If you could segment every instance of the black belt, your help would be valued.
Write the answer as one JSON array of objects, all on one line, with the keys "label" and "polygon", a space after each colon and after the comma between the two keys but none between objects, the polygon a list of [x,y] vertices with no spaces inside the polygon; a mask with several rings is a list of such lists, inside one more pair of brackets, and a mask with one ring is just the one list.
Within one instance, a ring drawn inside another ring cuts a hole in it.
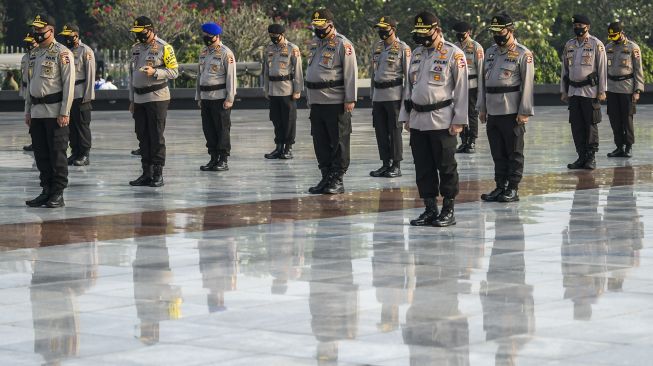
[{"label": "black belt", "polygon": [[332,81],[316,82],[305,82],[305,86],[309,89],[322,89],[336,87],[344,86],[344,80],[330,80]]},{"label": "black belt", "polygon": [[31,103],[32,105],[45,104],[52,104],[62,102],[63,98],[63,92],[59,92],[57,93],[51,94],[38,98],[30,95]]},{"label": "black belt", "polygon": [[591,85],[592,81],[588,79],[585,80],[580,82],[578,82],[571,80],[568,81],[569,85],[574,86],[572,87],[578,88],[586,86]]},{"label": "black belt", "polygon": [[216,85],[212,85],[208,86],[200,85],[200,91],[205,92],[215,91],[219,90],[226,89],[226,84],[218,84]]},{"label": "black belt", "polygon": [[486,87],[486,93],[491,94],[496,94],[507,93],[516,92],[520,91],[520,85],[516,85],[518,86],[495,87]]},{"label": "black belt", "polygon": [[402,78],[396,78],[398,79],[390,80],[391,81],[378,82],[374,81],[373,84],[374,88],[379,89],[385,89],[398,86],[402,86],[404,82]]},{"label": "black belt", "polygon": [[608,78],[613,81],[622,81],[632,79],[634,78],[634,74],[632,72],[631,74],[620,76],[616,76],[608,75]]},{"label": "black belt", "polygon": [[294,80],[294,74],[288,74],[290,75],[276,76],[269,76],[269,81],[283,81]]},{"label": "black belt", "polygon": [[444,101],[433,104],[425,105],[421,105],[413,103],[412,104],[413,109],[418,112],[429,112],[441,109],[450,105],[453,103],[453,99],[449,99]]},{"label": "black belt", "polygon": [[157,84],[152,86],[140,88],[134,87],[134,91],[135,93],[140,95],[149,93],[163,89],[167,87],[167,83],[160,83],[162,84]]},{"label": "black belt", "polygon": [[468,77],[468,81],[469,80],[477,79],[478,77],[478,75],[469,75]]},{"label": "black belt", "polygon": [[77,80],[75,81],[75,85],[79,85],[85,83],[86,81],[86,79],[81,79],[83,80]]}]

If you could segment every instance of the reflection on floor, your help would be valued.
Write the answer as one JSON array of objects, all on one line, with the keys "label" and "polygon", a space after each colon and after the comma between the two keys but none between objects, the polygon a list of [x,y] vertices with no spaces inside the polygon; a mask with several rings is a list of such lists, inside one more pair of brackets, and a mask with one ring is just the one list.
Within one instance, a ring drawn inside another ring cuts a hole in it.
[{"label": "reflection on floor", "polygon": [[[209,175],[195,171],[205,158],[192,112],[171,112],[183,124],[169,126],[172,156],[167,187],[156,191],[123,186],[139,163],[126,155],[133,142],[130,129],[112,115],[96,113],[96,148],[90,168],[71,169],[71,187],[66,193],[68,208],[55,212],[22,207],[23,195],[37,194],[29,156],[15,152],[25,141],[24,131],[16,124],[19,114],[1,123],[9,133],[0,137],[0,166],[3,170],[0,186],[0,305],[0,364],[5,365],[461,365],[644,365],[653,357],[653,248],[653,179],[650,146],[651,126],[640,127],[638,155],[629,161],[600,159],[598,171],[567,173],[561,164],[573,157],[563,109],[542,109],[542,114],[528,133],[527,170],[522,201],[513,205],[478,203],[478,193],[491,185],[491,165],[485,140],[480,142],[477,156],[459,156],[463,194],[457,207],[458,226],[448,229],[407,227],[407,220],[422,211],[416,200],[410,159],[404,163],[402,179],[375,181],[364,176],[377,165],[368,111],[356,114],[352,171],[345,181],[352,194],[335,197],[308,197],[303,191],[317,176],[308,142],[300,145],[294,162],[265,162],[260,147],[272,131],[261,112],[241,112],[241,131],[250,130],[248,138],[238,134],[232,169],[228,175]],[[610,147],[608,125],[602,127],[604,151]],[[306,125],[302,125],[298,141],[308,141]]]}]

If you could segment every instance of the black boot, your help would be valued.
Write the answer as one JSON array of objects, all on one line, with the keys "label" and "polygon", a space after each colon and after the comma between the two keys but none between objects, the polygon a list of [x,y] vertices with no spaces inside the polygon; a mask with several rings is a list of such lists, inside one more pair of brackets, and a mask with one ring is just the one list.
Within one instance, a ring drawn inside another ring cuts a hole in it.
[{"label": "black boot", "polygon": [[625,152],[623,146],[619,145],[615,150],[607,154],[607,157],[611,157],[609,158],[616,157],[625,157]]},{"label": "black boot", "polygon": [[489,193],[482,194],[481,197],[482,200],[488,202],[495,202],[499,199],[497,198],[502,195],[506,189],[506,183],[501,183],[497,182],[497,185],[495,189]]},{"label": "black boot", "polygon": [[345,191],[344,187],[343,178],[343,174],[339,173],[335,173],[331,175],[331,178],[323,190],[323,194],[341,194]]},{"label": "black boot", "polygon": [[400,162],[398,161],[393,161],[393,163],[391,167],[383,173],[383,177],[390,178],[392,178],[401,177],[402,175],[400,168]]},{"label": "black boot", "polygon": [[210,160],[206,165],[200,166],[200,170],[203,171],[215,171],[219,161],[219,155],[215,153],[211,153],[211,158]]},{"label": "black boot", "polygon": [[508,187],[497,199],[498,202],[508,203],[511,202],[515,202],[519,201],[518,188],[516,185],[509,185]]},{"label": "black boot", "polygon": [[276,144],[276,148],[271,152],[263,156],[267,159],[279,159],[282,153],[283,149],[283,144]]},{"label": "black boot", "polygon": [[437,202],[436,198],[425,198],[423,199],[425,206],[425,211],[417,218],[410,221],[410,225],[415,226],[428,226],[432,225],[434,221],[437,217],[439,212],[438,211]]},{"label": "black boot", "polygon": [[219,157],[218,163],[215,169],[215,171],[227,171],[229,170],[228,163],[228,156],[226,155],[221,154]]},{"label": "black boot", "polygon": [[626,145],[624,152],[624,157],[629,158],[633,157],[632,156],[632,145]]},{"label": "black boot", "polygon": [[382,177],[386,171],[388,171],[390,168],[391,164],[390,160],[384,160],[383,163],[382,167],[381,167],[378,169],[370,172],[369,175],[373,177]]},{"label": "black boot", "polygon": [[150,186],[150,184],[152,180],[152,167],[148,165],[144,164],[142,164],[142,168],[143,172],[142,175],[135,180],[128,182],[132,186]]},{"label": "black boot", "polygon": [[88,154],[84,154],[74,160],[73,163],[74,166],[87,166],[90,164],[90,160]]},{"label": "black boot", "polygon": [[467,143],[464,153],[471,154],[472,154],[476,153],[475,146],[475,140],[470,138]]},{"label": "black boot", "polygon": [[594,151],[588,151],[586,155],[586,158],[583,166],[581,167],[584,169],[590,170],[594,170],[596,168],[595,153]]},{"label": "black boot", "polygon": [[443,201],[443,206],[442,210],[433,223],[433,226],[438,227],[446,227],[456,225],[456,220],[454,214],[454,198],[445,198]]},{"label": "black boot", "polygon": [[33,147],[31,143],[30,145],[27,145],[23,146],[23,150],[26,151],[33,151]]},{"label": "black boot", "polygon": [[67,164],[68,166],[72,166],[74,165],[74,161],[78,158],[74,155],[72,155],[67,158]]},{"label": "black boot", "polygon": [[46,204],[50,196],[50,191],[49,187],[44,187],[40,195],[33,199],[25,202],[27,206],[32,207],[38,207],[42,206]]},{"label": "black boot", "polygon": [[140,148],[136,149],[131,151],[131,155],[138,156],[142,155],[141,154],[141,152]]},{"label": "black boot", "polygon": [[150,187],[161,187],[164,185],[163,174],[162,176],[163,170],[163,166],[161,165],[154,165],[152,171],[152,179],[150,183]]},{"label": "black boot", "polygon": [[60,208],[65,206],[65,204],[63,196],[63,191],[57,191],[50,195],[50,196],[48,200],[45,204],[46,207],[51,208]]},{"label": "black boot", "polygon": [[578,159],[572,163],[571,163],[567,165],[568,169],[580,169],[584,166],[586,158],[585,156],[586,154],[582,152],[578,152]]},{"label": "black boot", "polygon": [[456,150],[456,153],[464,153],[467,148],[468,144],[468,138],[467,140],[466,136],[461,136],[461,143]]},{"label": "black boot", "polygon": [[281,159],[290,160],[288,159],[293,159],[292,148],[292,144],[285,144],[279,157]]},{"label": "black boot", "polygon": [[311,194],[322,194],[329,181],[330,178],[327,169],[322,169],[321,174],[322,172],[322,178],[317,185],[309,188],[308,192]]}]

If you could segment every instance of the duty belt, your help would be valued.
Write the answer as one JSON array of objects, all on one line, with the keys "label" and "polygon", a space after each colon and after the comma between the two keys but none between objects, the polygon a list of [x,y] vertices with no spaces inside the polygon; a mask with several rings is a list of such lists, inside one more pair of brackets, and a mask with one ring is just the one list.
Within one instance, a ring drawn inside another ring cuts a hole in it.
[{"label": "duty belt", "polygon": [[391,81],[378,82],[374,81],[373,84],[374,88],[379,89],[385,89],[398,86],[402,86],[403,84],[403,78],[396,78],[398,79],[390,80]]},{"label": "duty belt", "polygon": [[160,83],[162,84],[158,84],[147,87],[140,88],[134,87],[134,91],[135,93],[140,95],[149,93],[163,89],[167,87],[167,83]]},{"label": "duty belt", "polygon": [[61,90],[60,92],[47,95],[44,96],[39,98],[30,95],[32,105],[45,104],[52,104],[62,102],[63,98],[63,93]]},{"label": "duty belt", "polygon": [[82,80],[77,80],[75,81],[75,85],[79,85],[85,83],[86,81],[86,79],[80,79]]},{"label": "duty belt", "polygon": [[469,75],[468,77],[468,81],[469,80],[477,79],[478,77],[478,75]]},{"label": "duty belt", "polygon": [[294,80],[294,74],[288,74],[290,75],[276,76],[269,76],[269,81],[283,81]]},{"label": "duty belt", "polygon": [[616,76],[608,75],[608,78],[613,81],[622,81],[632,79],[634,78],[634,74],[632,72],[631,74],[619,76]]},{"label": "duty belt", "polygon": [[568,81],[569,85],[574,86],[572,87],[578,88],[590,85],[592,84],[592,81],[588,79],[578,82],[571,80]]},{"label": "duty belt", "polygon": [[453,99],[449,99],[444,101],[433,104],[425,105],[421,105],[413,103],[412,102],[412,107],[415,111],[420,112],[429,112],[441,109],[450,105],[453,103]]},{"label": "duty belt", "polygon": [[205,92],[215,91],[219,90],[226,89],[226,84],[218,84],[216,85],[212,85],[208,86],[204,85],[200,85],[200,91]]},{"label": "duty belt", "polygon": [[305,82],[305,86],[309,89],[322,89],[334,87],[344,86],[344,80],[330,80],[332,81],[316,82]]},{"label": "duty belt", "polygon": [[515,86],[495,87],[486,87],[486,93],[491,94],[498,94],[516,92],[520,91],[520,85]]}]

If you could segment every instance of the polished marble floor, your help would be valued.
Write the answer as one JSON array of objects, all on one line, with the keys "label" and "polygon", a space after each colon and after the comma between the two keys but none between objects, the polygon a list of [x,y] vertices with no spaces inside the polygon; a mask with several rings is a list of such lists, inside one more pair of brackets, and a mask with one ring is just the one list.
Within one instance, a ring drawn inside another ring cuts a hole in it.
[{"label": "polished marble floor", "polygon": [[547,365],[648,365],[653,355],[653,179],[653,106],[640,106],[637,118],[637,142],[634,159],[606,159],[605,153],[612,150],[610,124],[601,124],[601,151],[596,172],[566,172],[565,164],[574,158],[565,108],[539,108],[526,134],[527,162],[521,202],[513,205],[479,203],[478,194],[492,186],[492,164],[485,137],[480,137],[478,155],[458,156],[462,190],[457,207],[458,226],[446,229],[408,227],[407,221],[421,212],[407,138],[402,179],[372,179],[366,174],[379,165],[368,109],[355,110],[351,171],[344,180],[349,194],[331,197],[306,195],[305,190],[318,179],[305,111],[300,111],[294,161],[264,161],[262,154],[272,149],[271,126],[264,111],[233,111],[231,171],[205,174],[197,168],[207,160],[197,112],[171,110],[167,128],[168,154],[165,188],[132,188],[125,184],[139,173],[139,161],[128,154],[136,145],[132,122],[126,112],[93,112],[94,147],[89,168],[71,168],[65,210],[25,208],[23,200],[39,193],[31,155],[19,149],[29,141],[19,113],[3,113],[0,125],[0,319],[0,365]]}]

